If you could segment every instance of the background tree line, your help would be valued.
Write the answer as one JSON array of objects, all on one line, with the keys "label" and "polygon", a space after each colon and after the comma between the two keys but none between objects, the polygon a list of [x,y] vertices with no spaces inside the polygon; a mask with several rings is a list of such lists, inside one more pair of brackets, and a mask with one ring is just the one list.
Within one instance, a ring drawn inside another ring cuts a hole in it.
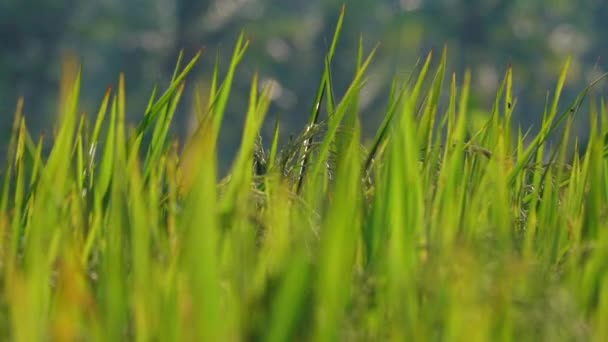
[{"label": "background tree line", "polygon": [[[154,83],[165,84],[172,72],[178,52],[183,48],[187,57],[204,47],[205,56],[195,72],[201,91],[207,86],[217,55],[223,62],[230,57],[233,43],[242,29],[252,41],[236,82],[235,99],[228,111],[234,126],[226,127],[223,137],[227,156],[238,139],[251,76],[258,70],[262,79],[276,84],[272,113],[279,116],[286,130],[295,133],[306,122],[311,103],[323,66],[323,61],[342,3],[347,5],[347,16],[332,75],[339,94],[353,75],[358,41],[361,34],[368,49],[380,42],[380,49],[367,81],[366,96],[362,98],[363,120],[371,132],[379,120],[374,114],[384,104],[379,100],[387,90],[393,77],[406,78],[420,56],[432,49],[438,54],[447,44],[450,70],[461,76],[466,67],[473,72],[475,96],[472,105],[487,108],[508,64],[514,65],[518,102],[516,113],[524,126],[536,122],[541,115],[547,91],[552,89],[560,64],[570,55],[574,56],[566,97],[572,98],[583,85],[605,70],[608,47],[603,40],[607,33],[608,4],[601,0],[389,0],[367,1],[318,0],[306,1],[258,0],[97,0],[82,2],[71,0],[0,0],[0,131],[0,155],[4,149],[17,97],[25,96],[25,112],[34,134],[50,129],[55,117],[61,61],[67,55],[75,55],[83,64],[83,110],[93,114],[106,87],[116,82],[118,72],[126,71],[129,100],[128,109],[132,115],[141,115]],[[186,135],[192,104],[192,94],[188,94],[186,104],[180,111],[178,132]]]}]

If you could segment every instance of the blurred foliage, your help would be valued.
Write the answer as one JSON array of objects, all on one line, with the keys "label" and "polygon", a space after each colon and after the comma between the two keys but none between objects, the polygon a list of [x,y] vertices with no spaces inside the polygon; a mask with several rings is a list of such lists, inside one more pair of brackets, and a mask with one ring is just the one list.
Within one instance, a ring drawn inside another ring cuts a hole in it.
[{"label": "blurred foliage", "polygon": [[[61,58],[74,54],[83,64],[83,109],[91,113],[118,71],[125,71],[130,81],[126,88],[135,99],[127,110],[132,118],[140,118],[145,107],[145,100],[152,90],[146,85],[156,83],[167,84],[179,50],[184,49],[188,57],[203,47],[204,57],[196,72],[200,94],[206,94],[217,54],[222,70],[226,70],[229,49],[242,29],[251,40],[250,50],[235,80],[235,93],[227,113],[229,125],[222,131],[223,146],[236,146],[242,125],[247,101],[246,89],[253,73],[259,69],[261,82],[272,82],[274,86],[271,116],[262,132],[268,137],[272,132],[273,118],[278,116],[290,132],[303,125],[306,121],[324,63],[323,58],[342,4],[346,3],[347,13],[343,35],[333,67],[333,81],[339,94],[354,76],[357,45],[361,34],[367,49],[380,41],[381,46],[367,81],[362,103],[364,133],[373,131],[379,122],[377,113],[383,110],[385,96],[392,78],[407,78],[419,57],[431,49],[440,50],[446,43],[450,52],[449,71],[472,70],[474,104],[487,105],[495,92],[498,82],[510,63],[514,66],[516,84],[524,86],[515,90],[519,101],[514,113],[526,126],[538,121],[538,117],[529,117],[530,113],[542,113],[546,92],[554,81],[558,68],[568,55],[573,55],[573,71],[567,85],[566,100],[605,69],[601,57],[606,55],[608,48],[603,39],[607,31],[608,4],[600,0],[569,1],[565,0],[418,0],[342,1],[334,0],[300,1],[268,0],[97,0],[82,2],[70,0],[0,0],[0,107],[4,115],[0,123],[0,146],[4,146],[17,98],[24,95],[26,106],[25,111],[34,133],[48,129],[57,107],[51,99],[56,98]],[[182,133],[186,134],[193,105],[192,94],[187,94],[187,99],[178,116]]]}]

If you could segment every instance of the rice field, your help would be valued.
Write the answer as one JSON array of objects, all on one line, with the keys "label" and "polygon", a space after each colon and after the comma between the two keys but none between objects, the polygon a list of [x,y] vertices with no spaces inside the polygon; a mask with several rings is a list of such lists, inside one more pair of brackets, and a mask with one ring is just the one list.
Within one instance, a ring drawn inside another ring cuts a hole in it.
[{"label": "rice field", "polygon": [[[273,139],[263,142],[259,133],[271,103],[270,90],[252,78],[248,110],[240,147],[226,178],[218,176],[218,137],[230,98],[234,75],[249,45],[243,34],[237,42],[226,74],[213,69],[209,101],[198,102],[198,128],[185,142],[169,134],[190,71],[202,55],[180,58],[169,86],[155,89],[135,126],[126,121],[124,75],[103,95],[97,115],[82,115],[79,108],[80,74],[66,75],[62,85],[61,108],[54,135],[41,138],[30,136],[20,102],[15,114],[8,159],[0,174],[0,335],[3,341],[58,341],[239,341],[335,341],[412,340],[417,341],[608,340],[608,107],[604,100],[589,96],[593,83],[571,103],[559,102],[570,64],[565,60],[535,133],[514,124],[513,71],[508,68],[483,125],[472,125],[469,104],[471,74],[455,75],[446,70],[447,52],[425,56],[409,79],[392,83],[382,123],[370,143],[362,143],[358,102],[375,51],[359,51],[353,81],[343,94],[333,93],[331,67],[344,16],[339,19],[307,126],[290,142],[280,145],[281,123],[276,121]],[[571,127],[575,116],[589,116],[588,144],[582,148]],[[52,140],[50,153],[42,152],[45,139]]]}]

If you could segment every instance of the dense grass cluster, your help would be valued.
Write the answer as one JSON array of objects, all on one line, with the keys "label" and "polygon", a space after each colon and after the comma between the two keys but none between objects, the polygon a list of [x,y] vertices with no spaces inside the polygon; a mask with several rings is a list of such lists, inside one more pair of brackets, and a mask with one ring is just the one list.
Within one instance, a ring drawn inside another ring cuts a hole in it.
[{"label": "dense grass cluster", "polygon": [[[335,340],[608,340],[608,166],[602,137],[608,121],[607,105],[588,106],[591,123],[588,145],[583,154],[570,155],[572,120],[581,110],[588,88],[569,107],[557,104],[569,68],[566,62],[536,135],[526,134],[513,127],[512,71],[508,69],[486,122],[481,128],[471,126],[468,105],[470,75],[445,79],[446,52],[433,69],[430,54],[408,81],[393,84],[382,124],[370,146],[361,146],[357,103],[372,56],[359,52],[356,75],[343,96],[333,93],[330,68],[343,19],[339,20],[307,128],[284,147],[279,146],[280,127],[277,123],[273,141],[262,143],[259,131],[270,103],[269,88],[258,89],[258,78],[252,80],[250,100],[240,149],[227,178],[218,180],[216,146],[235,71],[248,46],[241,36],[237,44],[227,73],[222,80],[216,66],[208,102],[199,102],[198,128],[182,148],[173,142],[168,132],[188,75],[199,55],[182,69],[180,59],[170,85],[161,97],[155,90],[139,126],[129,130],[126,124],[124,80],[121,76],[116,90],[108,90],[93,121],[78,113],[79,75],[63,97],[61,116],[48,156],[42,152],[43,140],[33,141],[18,107],[0,196],[0,337],[19,341],[72,340],[122,341]],[[450,92],[447,105],[439,105],[440,94],[446,85]],[[558,132],[562,138],[550,148],[545,142]]]}]

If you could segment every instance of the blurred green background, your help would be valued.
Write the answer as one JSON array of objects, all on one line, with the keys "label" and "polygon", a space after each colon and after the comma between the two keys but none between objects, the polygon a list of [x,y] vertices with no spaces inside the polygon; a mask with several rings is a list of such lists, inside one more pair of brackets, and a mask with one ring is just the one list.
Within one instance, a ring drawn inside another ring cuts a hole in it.
[{"label": "blurred green background", "polygon": [[323,0],[291,1],[279,0],[0,0],[0,157],[4,154],[17,98],[24,95],[28,125],[35,136],[50,130],[56,117],[61,61],[67,56],[76,56],[83,66],[83,84],[82,111],[95,114],[106,87],[116,83],[120,71],[126,72],[128,101],[127,108],[133,121],[141,117],[154,84],[167,85],[180,48],[190,57],[200,48],[204,49],[204,57],[189,80],[189,92],[182,104],[175,129],[177,134],[186,135],[192,125],[193,83],[199,84],[201,93],[205,93],[216,56],[226,62],[239,32],[244,29],[252,43],[239,72],[222,137],[222,164],[226,164],[240,137],[247,92],[253,72],[259,71],[262,81],[274,83],[273,105],[264,133],[268,135],[277,116],[281,119],[285,140],[290,133],[297,134],[307,120],[312,100],[322,71],[324,54],[328,47],[342,4],[346,4],[346,21],[333,68],[333,78],[339,95],[351,79],[355,68],[357,43],[361,34],[368,50],[379,42],[381,47],[368,77],[362,104],[362,121],[369,132],[374,131],[380,119],[390,83],[394,77],[406,79],[419,58],[433,48],[437,57],[446,43],[450,70],[461,76],[464,69],[470,68],[473,74],[474,90],[473,106],[489,110],[498,84],[509,64],[514,65],[518,120],[526,127],[539,120],[548,91],[553,89],[560,66],[570,54],[574,59],[564,99],[573,98],[584,85],[604,71],[608,45],[605,40],[608,33],[608,2],[601,0],[362,0],[343,1]]}]

